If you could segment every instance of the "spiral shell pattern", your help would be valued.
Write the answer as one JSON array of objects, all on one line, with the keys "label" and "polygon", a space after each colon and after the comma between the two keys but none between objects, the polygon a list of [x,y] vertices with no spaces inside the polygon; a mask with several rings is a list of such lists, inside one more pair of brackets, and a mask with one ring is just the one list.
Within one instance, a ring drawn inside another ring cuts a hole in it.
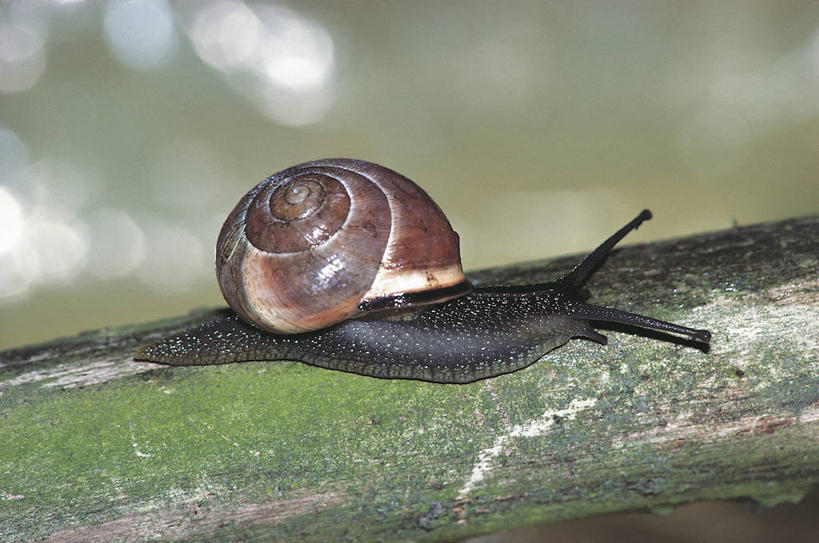
[{"label": "spiral shell pattern", "polygon": [[226,301],[242,318],[263,329],[278,333],[297,333],[320,329],[361,314],[370,307],[395,307],[409,305],[416,300],[433,303],[464,294],[470,289],[460,266],[459,239],[441,210],[419,186],[399,174],[376,164],[350,159],[326,159],[300,164],[268,177],[244,196],[229,215],[220,232],[216,255],[217,278]]}]

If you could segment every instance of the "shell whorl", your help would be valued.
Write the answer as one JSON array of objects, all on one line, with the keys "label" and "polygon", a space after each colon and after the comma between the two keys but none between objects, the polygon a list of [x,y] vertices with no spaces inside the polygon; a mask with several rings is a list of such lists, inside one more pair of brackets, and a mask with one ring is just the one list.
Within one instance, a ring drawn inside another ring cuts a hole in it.
[{"label": "shell whorl", "polygon": [[316,330],[361,314],[368,305],[384,307],[396,306],[416,293],[426,293],[424,304],[464,294],[468,288],[460,263],[458,237],[439,208],[419,186],[399,174],[379,165],[351,159],[325,159],[297,165],[270,176],[245,195],[227,218],[220,233],[216,255],[217,276],[225,299],[240,316],[260,328],[279,333],[295,333]]}]

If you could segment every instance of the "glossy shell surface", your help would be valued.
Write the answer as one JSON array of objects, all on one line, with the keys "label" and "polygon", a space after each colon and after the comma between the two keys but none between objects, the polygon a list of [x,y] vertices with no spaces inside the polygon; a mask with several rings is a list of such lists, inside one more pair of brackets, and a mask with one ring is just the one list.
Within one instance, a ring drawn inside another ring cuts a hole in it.
[{"label": "glossy shell surface", "polygon": [[320,329],[364,313],[368,307],[393,307],[412,304],[407,299],[433,303],[459,296],[468,291],[459,256],[459,238],[440,209],[422,189],[406,177],[377,164],[349,159],[326,159],[301,164],[272,175],[247,193],[230,213],[221,230],[216,253],[216,267],[219,284],[226,301],[244,319],[262,329],[278,333],[297,333]]}]

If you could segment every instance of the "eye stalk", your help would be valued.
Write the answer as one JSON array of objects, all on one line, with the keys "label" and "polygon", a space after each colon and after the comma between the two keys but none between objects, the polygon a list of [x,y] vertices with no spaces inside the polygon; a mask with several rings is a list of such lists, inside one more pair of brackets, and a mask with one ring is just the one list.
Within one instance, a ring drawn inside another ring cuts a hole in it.
[{"label": "eye stalk", "polygon": [[618,243],[630,232],[637,229],[644,221],[650,220],[653,216],[650,210],[644,208],[640,214],[608,238],[595,249],[580,261],[569,273],[557,280],[557,285],[567,288],[578,288],[585,282],[593,271],[599,267],[615,246]]},{"label": "eye stalk", "polygon": [[[711,339],[711,333],[707,330],[694,329],[640,315],[603,307],[594,306],[581,303],[570,314],[574,317],[580,319],[624,324],[674,333],[686,336],[695,341],[709,343]],[[637,229],[643,222],[651,219],[653,215],[650,210],[644,209],[639,215],[612,235],[582,260],[566,275],[557,280],[556,284],[558,288],[573,289],[577,290],[600,265],[617,243],[623,239],[630,232]]]}]

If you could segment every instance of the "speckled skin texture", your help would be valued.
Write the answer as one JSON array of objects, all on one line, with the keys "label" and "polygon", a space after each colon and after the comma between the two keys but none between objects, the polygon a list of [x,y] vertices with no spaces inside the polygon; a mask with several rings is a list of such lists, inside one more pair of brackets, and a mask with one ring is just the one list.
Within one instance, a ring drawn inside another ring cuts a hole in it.
[{"label": "speckled skin texture", "polygon": [[377,318],[350,320],[320,332],[291,335],[276,335],[259,331],[232,314],[141,349],[136,358],[174,365],[202,365],[255,360],[299,360],[313,365],[384,378],[403,378],[448,383],[464,383],[517,370],[531,364],[547,352],[562,345],[576,335],[604,343],[606,339],[592,330],[586,321],[566,317],[575,303],[565,295],[553,290],[519,294],[499,293],[484,288],[471,294],[436,306],[430,306],[408,313],[389,315],[382,314]]}]

